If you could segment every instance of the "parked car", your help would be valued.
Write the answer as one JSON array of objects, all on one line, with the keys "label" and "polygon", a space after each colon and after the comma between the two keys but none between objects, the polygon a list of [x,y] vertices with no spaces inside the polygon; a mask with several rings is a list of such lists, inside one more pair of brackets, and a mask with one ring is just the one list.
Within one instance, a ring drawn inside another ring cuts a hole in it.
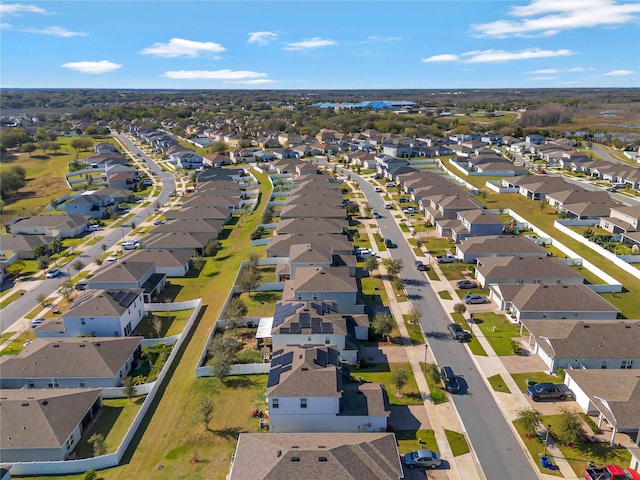
[{"label": "parked car", "polygon": [[441,466],[441,459],[438,453],[432,450],[425,449],[421,449],[405,454],[403,458],[406,466],[411,469],[416,467],[429,468],[436,468]]},{"label": "parked car", "polygon": [[45,318],[38,318],[33,320],[32,319],[31,326],[33,328],[35,328],[45,321]]},{"label": "parked car", "polygon": [[422,261],[418,260],[415,262],[416,269],[419,271],[426,271],[426,267],[424,263]]},{"label": "parked car", "polygon": [[462,289],[469,289],[476,288],[477,284],[473,281],[469,280],[464,279],[466,280],[461,280],[456,283],[457,288]]},{"label": "parked car", "polygon": [[613,187],[610,187],[606,189],[606,191],[611,192],[617,192],[617,188]]},{"label": "parked car", "polygon": [[391,209],[391,204],[387,202],[384,203],[384,208],[387,209]]},{"label": "parked car", "polygon": [[456,261],[457,259],[458,258],[453,255],[449,254],[444,254],[446,255],[436,257],[436,261],[441,264],[444,263],[452,263]]},{"label": "parked car", "polygon": [[380,215],[377,211],[373,211],[373,217],[374,219],[378,219],[382,217]]},{"label": "parked car", "polygon": [[386,183],[385,187],[388,188],[392,188],[396,186],[395,183],[391,182],[387,182],[389,183]]},{"label": "parked car", "polygon": [[89,225],[88,230],[93,232],[94,231],[98,231],[102,230],[102,226],[97,224],[93,224],[95,225]]},{"label": "parked car", "polygon": [[77,282],[74,288],[77,290],[84,290],[87,288],[88,284],[87,282]]},{"label": "parked car", "polygon": [[456,340],[460,342],[464,342],[470,340],[471,340],[472,336],[471,332],[463,329],[459,324],[455,323],[451,323],[448,325],[448,329],[452,335],[452,339]]},{"label": "parked car", "polygon": [[140,242],[138,241],[127,241],[122,244],[123,249],[128,250],[130,250],[137,249],[140,244]]},{"label": "parked car", "polygon": [[460,385],[457,377],[451,367],[447,366],[443,366],[440,373],[442,383],[447,392],[452,393],[458,393],[460,390]]},{"label": "parked car", "polygon": [[375,192],[379,192],[378,193],[382,192],[382,191],[381,187],[377,186],[375,187],[374,188]]},{"label": "parked car", "polygon": [[588,466],[584,471],[584,478],[587,480],[640,480],[640,474],[632,469],[619,466],[620,465],[606,465],[602,467]]},{"label": "parked car", "polygon": [[105,259],[106,264],[107,263],[110,263],[117,262],[118,258],[114,256],[110,256]]},{"label": "parked car", "polygon": [[417,213],[416,209],[413,207],[407,207],[403,209],[403,213],[408,214],[412,214]]},{"label": "parked car", "polygon": [[464,303],[467,304],[486,304],[490,302],[490,301],[487,297],[479,295],[471,294],[470,295],[466,295],[463,299]]},{"label": "parked car", "polygon": [[532,398],[532,400],[536,402],[540,400],[551,399],[563,401],[567,398],[571,397],[571,392],[566,384],[555,384],[548,382],[543,382],[528,386],[526,390],[527,395]]},{"label": "parked car", "polygon": [[395,244],[392,240],[387,238],[387,239],[384,240],[385,247],[390,248],[397,248],[397,244]]},{"label": "parked car", "polygon": [[161,225],[165,223],[165,220],[164,220],[158,219],[160,220],[155,220],[153,223],[153,225]]},{"label": "parked car", "polygon": [[45,277],[48,279],[56,278],[61,273],[60,269],[56,268],[54,268],[50,270],[45,274]]}]

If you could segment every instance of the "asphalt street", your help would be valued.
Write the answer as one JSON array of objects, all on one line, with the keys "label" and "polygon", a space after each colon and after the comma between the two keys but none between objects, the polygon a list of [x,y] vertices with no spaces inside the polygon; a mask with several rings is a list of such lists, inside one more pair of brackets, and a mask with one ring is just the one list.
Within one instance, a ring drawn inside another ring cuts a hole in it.
[{"label": "asphalt street", "polygon": [[451,396],[486,478],[492,480],[512,479],[525,480],[534,480],[538,478],[521,448],[510,427],[500,411],[464,345],[450,339],[447,328],[449,320],[436,295],[429,285],[427,276],[414,268],[415,256],[393,216],[398,210],[384,210],[384,200],[367,181],[347,171],[341,171],[344,175],[349,176],[357,181],[368,200],[370,207],[382,215],[378,222],[381,235],[397,244],[399,248],[389,250],[391,258],[403,260],[402,277],[405,281],[408,296],[423,313],[421,323],[432,353],[440,366],[449,365],[463,379],[467,386],[467,390],[465,394]]},{"label": "asphalt street", "polygon": [[[127,225],[113,229],[100,231],[103,236],[102,240],[84,250],[82,254],[66,264],[58,265],[62,273],[57,278],[41,280],[24,295],[4,307],[0,313],[0,326],[2,331],[7,330],[38,305],[37,297],[42,294],[48,297],[57,290],[62,283],[69,279],[69,275],[73,275],[71,264],[78,258],[86,265],[90,264],[103,254],[102,244],[106,244],[110,248],[123,238],[131,230],[128,225],[133,221],[137,225],[146,220],[154,211],[156,201],[161,205],[165,205],[169,199],[169,193],[176,190],[173,174],[163,171],[128,139],[122,135],[115,135],[135,156],[139,153],[141,157],[162,182],[161,193],[150,205],[139,211],[131,219],[127,221]],[[18,325],[19,329],[25,326]],[[19,282],[16,287],[21,287]]]}]

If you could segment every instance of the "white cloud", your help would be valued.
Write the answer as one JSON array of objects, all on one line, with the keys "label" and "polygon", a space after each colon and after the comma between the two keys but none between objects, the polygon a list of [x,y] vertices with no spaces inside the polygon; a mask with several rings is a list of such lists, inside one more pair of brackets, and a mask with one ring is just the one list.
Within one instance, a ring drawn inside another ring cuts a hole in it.
[{"label": "white cloud", "polygon": [[12,27],[12,25],[8,23],[4,22],[0,23],[0,29],[11,29]]},{"label": "white cloud", "polygon": [[288,43],[284,50],[292,50],[290,51],[323,47],[336,45],[336,41],[329,39],[323,39],[319,37],[314,37],[298,42]]},{"label": "white cloud", "polygon": [[606,76],[626,76],[635,74],[637,72],[630,70],[613,70],[615,71],[611,71],[604,74]]},{"label": "white cloud", "polygon": [[262,46],[266,45],[274,41],[278,38],[278,34],[273,32],[265,31],[258,32],[252,32],[248,33],[249,37],[247,43],[250,44],[256,44]]},{"label": "white cloud", "polygon": [[403,37],[397,36],[391,36],[383,37],[375,35],[371,35],[373,36],[369,36],[364,40],[359,43],[364,44],[369,43],[390,42],[394,42],[401,41]]},{"label": "white cloud", "polygon": [[551,36],[563,31],[575,29],[617,25],[635,22],[640,11],[640,3],[619,3],[615,0],[533,0],[529,5],[511,7],[509,14],[516,20],[498,20],[493,22],[472,25],[472,32],[481,37],[496,37],[500,38],[514,37]]},{"label": "white cloud", "polygon": [[436,55],[422,59],[422,62],[426,63],[449,62],[454,62],[459,61],[459,57],[457,55],[453,54],[439,54],[441,55]]},{"label": "white cloud", "polygon": [[26,29],[21,31],[29,33],[48,35],[69,38],[67,37],[83,36],[87,36],[88,34],[84,32],[73,32],[57,26],[51,26],[39,30],[35,29]]},{"label": "white cloud", "polygon": [[92,74],[101,74],[110,72],[121,68],[122,64],[118,64],[105,60],[100,61],[92,61],[70,62],[61,65],[62,67],[77,71],[81,73]]},{"label": "white cloud", "polygon": [[572,51],[567,49],[553,50],[544,50],[537,48],[533,48],[514,52],[510,52],[502,50],[496,50],[492,49],[480,51],[481,50],[465,52],[459,55],[451,54],[445,54],[437,55],[423,59],[421,61],[427,63],[442,62],[480,63],[491,63],[506,62],[516,60],[521,60],[545,58],[550,58],[575,55]]},{"label": "white cloud", "polygon": [[152,55],[160,57],[197,57],[202,53],[220,53],[227,50],[219,44],[214,42],[201,42],[177,38],[173,38],[167,43],[157,43],[138,52],[145,55]]},{"label": "white cloud", "polygon": [[582,67],[571,67],[573,68],[561,69],[541,69],[525,72],[528,74],[548,74],[569,73],[573,73],[586,71],[586,68]]},{"label": "white cloud", "polygon": [[534,81],[544,81],[555,80],[557,77],[552,76],[548,76],[544,77],[540,76],[542,77],[533,77],[529,78],[529,80]]},{"label": "white cloud", "polygon": [[267,74],[258,72],[242,70],[235,71],[227,69],[226,69],[212,71],[204,70],[188,70],[168,71],[163,74],[163,77],[175,79],[200,79],[223,80],[247,80],[260,78],[268,76]]},{"label": "white cloud", "polygon": [[0,4],[0,15],[6,16],[13,15],[20,15],[24,13],[29,13],[48,14],[47,10],[40,7],[34,5],[12,4]]}]

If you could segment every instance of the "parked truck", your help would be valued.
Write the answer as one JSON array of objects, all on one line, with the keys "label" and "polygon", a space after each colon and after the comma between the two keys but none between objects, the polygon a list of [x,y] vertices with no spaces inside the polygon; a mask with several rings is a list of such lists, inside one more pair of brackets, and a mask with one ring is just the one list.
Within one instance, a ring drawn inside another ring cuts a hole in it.
[{"label": "parked truck", "polygon": [[571,396],[571,392],[567,386],[563,384],[556,384],[543,382],[545,383],[536,383],[527,387],[526,392],[528,396],[532,398],[533,401],[537,401],[547,399],[556,399],[562,401]]},{"label": "parked truck", "polygon": [[584,476],[585,480],[640,480],[640,474],[637,472],[628,468],[621,467],[617,465],[607,465],[603,467],[587,467],[584,472]]}]

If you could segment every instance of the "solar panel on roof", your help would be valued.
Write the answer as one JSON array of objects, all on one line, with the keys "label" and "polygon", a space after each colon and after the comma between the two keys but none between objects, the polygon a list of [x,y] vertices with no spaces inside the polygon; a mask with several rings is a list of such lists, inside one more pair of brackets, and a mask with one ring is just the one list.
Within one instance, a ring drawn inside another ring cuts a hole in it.
[{"label": "solar panel on roof", "polygon": [[290,364],[288,365],[286,365],[280,368],[280,373],[284,373],[292,369],[292,365]]},{"label": "solar panel on roof", "polygon": [[267,387],[268,388],[278,384],[280,380],[280,372],[281,374],[280,368],[274,368],[276,369],[272,369],[269,373]]},{"label": "solar panel on roof", "polygon": [[128,292],[125,296],[120,302],[120,305],[124,306],[128,306],[134,301],[137,296],[137,294],[133,292]]},{"label": "solar panel on roof", "polygon": [[322,333],[333,333],[333,324],[331,323],[326,322],[322,323]]},{"label": "solar panel on roof", "polygon": [[287,352],[286,354],[282,355],[282,359],[281,364],[284,365],[289,365],[292,363],[293,359],[293,352]]},{"label": "solar panel on roof", "polygon": [[309,312],[301,312],[299,316],[300,322],[307,322],[309,321],[311,317]]},{"label": "solar panel on roof", "polygon": [[287,304],[277,303],[274,313],[274,317],[272,325],[274,328],[281,324],[289,317],[295,314],[297,310],[303,303],[295,304]]},{"label": "solar panel on roof", "polygon": [[313,362],[321,366],[325,366],[327,364],[328,356],[326,351],[322,349],[318,349],[316,353],[316,358]]},{"label": "solar panel on roof", "polygon": [[301,328],[306,329],[310,328],[312,324],[311,320],[308,318],[304,319],[300,319],[300,324]]},{"label": "solar panel on roof", "polygon": [[300,334],[301,332],[301,328],[300,323],[295,322],[291,324],[289,329],[291,334]]},{"label": "solar panel on roof", "polygon": [[284,351],[284,349],[278,349],[278,350],[273,352],[272,355],[275,357],[281,355]]},{"label": "solar panel on roof", "polygon": [[332,348],[331,348],[329,349],[328,350],[328,359],[330,363],[335,365],[339,365],[339,355],[338,351]]}]

